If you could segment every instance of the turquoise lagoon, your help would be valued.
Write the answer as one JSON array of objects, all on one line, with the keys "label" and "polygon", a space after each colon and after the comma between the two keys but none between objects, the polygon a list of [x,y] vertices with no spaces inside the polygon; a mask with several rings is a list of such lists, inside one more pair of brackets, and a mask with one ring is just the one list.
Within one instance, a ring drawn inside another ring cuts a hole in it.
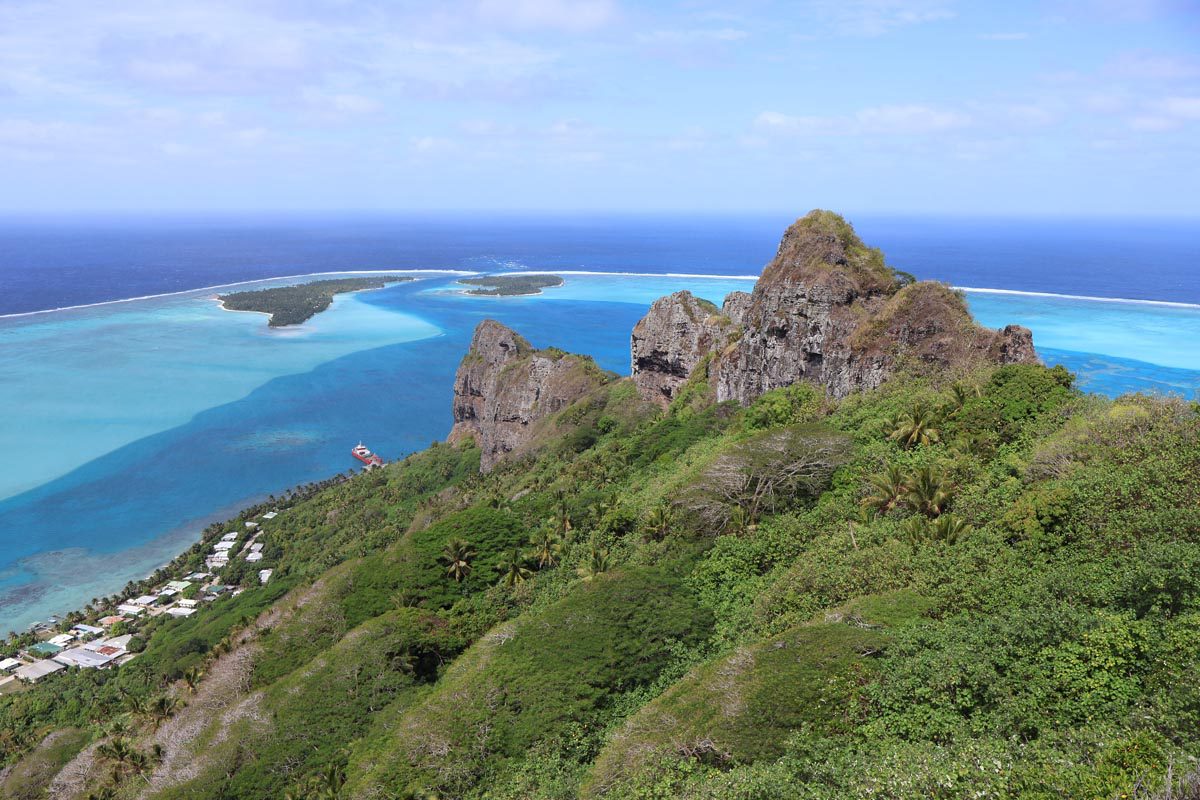
[{"label": "turquoise lagoon", "polygon": [[[567,282],[533,297],[470,297],[454,287],[452,275],[419,273],[420,280],[338,298],[330,309],[295,329],[271,330],[261,314],[223,312],[211,290],[0,319],[0,409],[8,423],[0,434],[0,630],[14,629],[118,590],[129,580],[143,577],[193,542],[204,524],[266,495],[355,467],[348,450],[360,439],[390,459],[421,448],[448,432],[452,376],[477,321],[491,316],[511,325],[535,342],[593,354],[602,367],[628,373],[628,331],[655,298],[685,288],[718,304],[729,291],[751,289],[753,278],[685,275],[623,275],[562,272]],[[1082,387],[1110,394],[1136,389],[1194,395],[1200,386],[1200,307],[1105,302],[1034,295],[969,291],[973,311],[986,325],[1029,325],[1044,359],[1078,370]],[[255,283],[262,286],[290,282],[282,279]]]}]

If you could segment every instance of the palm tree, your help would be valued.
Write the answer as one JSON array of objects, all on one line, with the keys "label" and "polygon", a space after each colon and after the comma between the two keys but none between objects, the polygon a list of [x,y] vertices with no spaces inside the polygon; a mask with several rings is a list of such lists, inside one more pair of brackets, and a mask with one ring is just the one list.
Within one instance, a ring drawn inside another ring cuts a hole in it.
[{"label": "palm tree", "polygon": [[653,540],[660,541],[666,536],[674,522],[674,516],[671,507],[664,501],[649,512],[644,523],[646,532]]},{"label": "palm tree", "polygon": [[951,545],[968,535],[974,530],[973,526],[953,514],[942,514],[930,524],[930,533],[932,537]]},{"label": "palm tree", "polygon": [[922,516],[911,516],[903,522],[901,526],[901,531],[905,540],[915,547],[915,546],[924,542],[930,536],[930,524],[929,520]]},{"label": "palm tree", "polygon": [[130,732],[130,727],[126,718],[118,717],[113,720],[106,728],[106,732],[109,736],[116,737],[122,737]]},{"label": "palm tree", "polygon": [[552,527],[542,527],[534,533],[530,540],[533,550],[530,557],[538,564],[539,569],[556,566],[562,547],[560,537]]},{"label": "palm tree", "polygon": [[194,694],[197,690],[199,683],[203,677],[203,671],[199,666],[194,666],[185,671],[183,678],[190,691]]},{"label": "palm tree", "polygon": [[940,437],[936,412],[924,403],[917,400],[895,420],[896,427],[888,437],[906,447],[910,447],[937,442]]},{"label": "palm tree", "polygon": [[566,537],[572,529],[572,525],[571,521],[565,492],[561,490],[556,492],[557,507],[556,518],[556,525],[561,536]]},{"label": "palm tree", "polygon": [[510,587],[523,582],[532,576],[532,572],[526,565],[526,559],[520,548],[514,547],[510,554],[497,565],[497,569],[502,573],[505,584]]},{"label": "palm tree", "polygon": [[956,382],[951,387],[951,397],[947,408],[950,414],[956,414],[961,410],[972,397],[980,397],[982,393],[979,385],[975,384],[969,386],[960,382]]},{"label": "palm tree", "polygon": [[330,798],[335,798],[339,796],[346,781],[346,774],[344,768],[336,764],[330,764],[320,776],[319,781],[322,786],[323,794]]},{"label": "palm tree", "polygon": [[927,466],[919,469],[906,481],[905,501],[913,510],[930,518],[938,517],[944,510],[952,496],[944,473]]},{"label": "palm tree", "polygon": [[907,483],[905,475],[899,466],[892,464],[888,464],[884,473],[867,477],[872,492],[862,500],[863,507],[870,509],[879,514],[886,514],[900,505],[907,491]]},{"label": "palm tree", "polygon": [[113,768],[114,776],[122,776],[127,772],[143,772],[148,765],[145,755],[136,750],[124,737],[117,737],[100,745],[96,750],[102,757],[114,763]]},{"label": "palm tree", "polygon": [[455,537],[448,540],[442,552],[442,560],[446,567],[446,573],[456,581],[460,583],[469,576],[472,570],[471,560],[475,557],[476,553],[469,543],[459,538]]},{"label": "palm tree", "polygon": [[610,566],[610,555],[608,549],[593,544],[588,561],[578,567],[576,573],[586,582],[590,582],[608,570]]},{"label": "palm tree", "polygon": [[168,695],[163,695],[156,698],[149,706],[149,714],[154,720],[154,727],[156,731],[161,725],[165,721],[175,713],[179,707],[179,702],[175,698]]},{"label": "palm tree", "polygon": [[144,698],[122,689],[126,710],[133,715],[141,715],[146,713],[146,703]]}]

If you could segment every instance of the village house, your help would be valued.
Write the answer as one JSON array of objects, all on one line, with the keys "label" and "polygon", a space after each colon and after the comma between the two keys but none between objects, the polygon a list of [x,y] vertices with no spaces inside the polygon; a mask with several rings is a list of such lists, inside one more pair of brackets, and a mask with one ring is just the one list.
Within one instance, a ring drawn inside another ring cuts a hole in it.
[{"label": "village house", "polygon": [[102,652],[84,647],[78,647],[65,650],[54,657],[54,661],[67,667],[94,668],[104,668],[110,665],[120,652],[115,648],[105,648],[105,650],[117,652]]},{"label": "village house", "polygon": [[23,651],[26,656],[31,659],[43,658],[54,655],[63,649],[61,646],[47,642],[39,642],[28,647]]},{"label": "village house", "polygon": [[24,681],[31,683],[36,683],[46,676],[65,669],[65,666],[50,659],[46,659],[27,664],[15,670],[16,677]]}]

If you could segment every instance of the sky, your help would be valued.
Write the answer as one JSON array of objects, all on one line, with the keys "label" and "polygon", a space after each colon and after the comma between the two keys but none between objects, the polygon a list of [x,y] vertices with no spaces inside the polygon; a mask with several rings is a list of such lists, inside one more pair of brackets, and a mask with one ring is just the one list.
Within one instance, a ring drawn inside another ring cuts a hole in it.
[{"label": "sky", "polygon": [[1200,215],[1200,0],[1012,0],[1002,3],[947,0],[838,0],[633,2],[629,0],[148,0],[0,0],[0,212],[333,210],[796,211],[818,206],[863,213],[1119,215]]}]

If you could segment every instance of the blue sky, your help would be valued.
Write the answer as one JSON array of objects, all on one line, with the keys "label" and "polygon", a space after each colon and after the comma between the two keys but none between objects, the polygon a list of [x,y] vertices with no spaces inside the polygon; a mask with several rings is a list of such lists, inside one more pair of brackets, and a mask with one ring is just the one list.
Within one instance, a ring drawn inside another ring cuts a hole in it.
[{"label": "blue sky", "polygon": [[1200,3],[1195,0],[1055,0],[999,3],[946,0],[822,0],[634,3],[628,0],[444,0],[438,3],[335,0],[122,0],[0,0],[0,209],[7,211],[119,210],[478,209],[801,211],[818,205],[854,212],[994,214],[1200,214]]}]

